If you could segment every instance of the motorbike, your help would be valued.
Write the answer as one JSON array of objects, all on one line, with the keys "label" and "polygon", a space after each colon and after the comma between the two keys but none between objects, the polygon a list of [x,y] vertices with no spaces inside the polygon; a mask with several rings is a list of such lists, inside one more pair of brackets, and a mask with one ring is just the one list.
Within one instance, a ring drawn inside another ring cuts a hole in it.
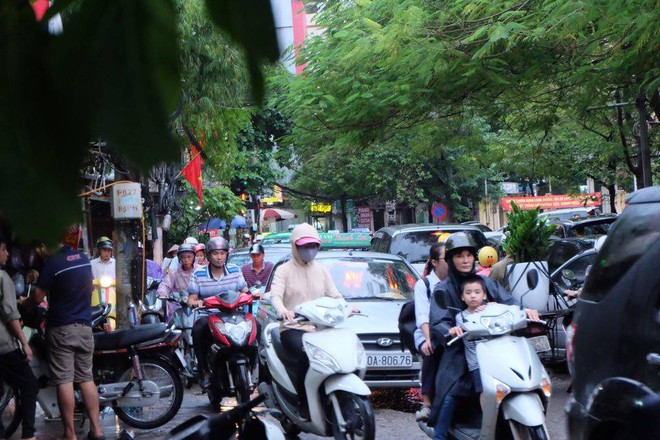
[{"label": "motorbike", "polygon": [[290,435],[296,435],[302,431],[322,436],[332,436],[336,439],[345,439],[358,437],[371,440],[375,438],[375,419],[373,409],[367,397],[372,393],[363,381],[367,362],[365,350],[354,331],[340,326],[350,314],[350,309],[346,301],[323,297],[300,305],[295,308],[297,322],[315,324],[316,331],[304,333],[302,340],[311,365],[304,378],[310,416],[309,420],[301,417],[297,409],[298,396],[294,385],[298,356],[287,351],[282,344],[280,334],[280,324],[276,322],[267,325],[262,334],[259,371],[260,380],[259,393],[266,396],[265,405],[274,410],[273,414],[280,422],[285,432]]},{"label": "motorbike", "polygon": [[111,305],[112,307],[107,322],[111,329],[115,329],[116,327],[116,302],[116,294],[115,281],[109,276],[105,275],[93,280],[93,285],[94,291],[92,297],[92,306],[100,306]]},{"label": "motorbike", "polygon": [[[183,386],[180,376],[169,361],[171,352],[179,345],[180,332],[170,329],[164,324],[152,324],[110,332],[94,332],[95,351],[93,357],[93,368],[94,380],[98,388],[100,408],[111,407],[120,420],[130,426],[140,429],[151,429],[164,425],[177,414],[183,399]],[[38,403],[47,419],[56,419],[60,416],[55,385],[51,383],[47,354],[46,339],[42,329],[38,329],[29,342],[33,352],[31,367],[39,383]],[[20,401],[14,389],[5,386],[0,402],[7,438],[20,424]],[[76,390],[75,397],[76,406],[84,413],[82,395]],[[97,324],[104,316],[99,316],[95,318]],[[110,311],[106,305],[103,312]]]},{"label": "motorbike", "polygon": [[239,404],[234,408],[211,418],[201,415],[196,416],[188,420],[171,430],[166,439],[173,440],[228,440],[233,439],[266,440],[284,440],[285,438],[281,431],[269,421],[260,419],[251,411],[264,400],[266,396],[257,396],[253,400]]},{"label": "motorbike", "polygon": [[[449,341],[448,346],[462,338],[469,340],[480,340],[476,347],[476,351],[483,389],[483,398],[481,408],[478,397],[464,399],[456,413],[448,434],[454,439],[463,440],[479,439],[486,440],[510,436],[502,432],[508,431],[513,438],[548,439],[548,432],[545,422],[545,416],[552,390],[551,380],[540,360],[532,343],[525,337],[537,335],[544,322],[528,322],[525,311],[515,305],[491,304],[482,311],[467,315],[465,323],[461,324],[464,334]],[[429,437],[433,438],[433,428],[428,426],[425,421],[420,421],[419,426]],[[534,283],[528,276],[528,285]]]},{"label": "motorbike", "polygon": [[210,386],[207,390],[208,399],[212,406],[216,407],[220,405],[223,397],[234,396],[239,404],[249,401],[254,387],[252,379],[252,372],[257,360],[258,324],[252,312],[253,294],[234,291],[228,291],[204,299],[203,307],[196,310],[208,314],[208,324],[212,333],[213,342],[208,353],[208,363],[211,375],[210,380]]}]

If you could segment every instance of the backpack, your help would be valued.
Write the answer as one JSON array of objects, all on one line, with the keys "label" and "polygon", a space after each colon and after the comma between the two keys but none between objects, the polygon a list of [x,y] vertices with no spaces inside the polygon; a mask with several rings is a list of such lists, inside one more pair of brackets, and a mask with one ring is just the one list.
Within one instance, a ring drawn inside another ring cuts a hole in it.
[{"label": "backpack", "polygon": [[[417,328],[416,320],[414,299],[407,302],[402,306],[399,317],[399,325],[398,323],[400,341],[402,352],[405,347],[415,356],[418,352],[417,348],[415,344],[414,334]],[[429,280],[425,277],[423,279],[427,292],[427,297],[431,298],[430,284]]]}]

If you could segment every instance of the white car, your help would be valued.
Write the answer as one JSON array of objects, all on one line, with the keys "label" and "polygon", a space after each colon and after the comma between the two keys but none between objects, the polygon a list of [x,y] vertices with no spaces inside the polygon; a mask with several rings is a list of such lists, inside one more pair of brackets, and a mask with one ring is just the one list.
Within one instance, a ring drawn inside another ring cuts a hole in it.
[{"label": "white car", "polygon": [[[367,353],[367,369],[364,381],[371,389],[380,388],[406,388],[419,387],[419,361],[400,342],[398,324],[398,319],[402,305],[413,299],[414,286],[420,275],[402,258],[396,255],[361,251],[320,251],[315,260],[327,266],[337,288],[351,305],[356,305],[361,313],[346,320],[345,325],[351,327],[359,337]],[[268,299],[268,295],[260,303],[258,318],[263,328],[277,317]],[[270,291],[273,275],[272,274],[265,291]],[[279,262],[273,270],[273,274],[285,260]]]}]

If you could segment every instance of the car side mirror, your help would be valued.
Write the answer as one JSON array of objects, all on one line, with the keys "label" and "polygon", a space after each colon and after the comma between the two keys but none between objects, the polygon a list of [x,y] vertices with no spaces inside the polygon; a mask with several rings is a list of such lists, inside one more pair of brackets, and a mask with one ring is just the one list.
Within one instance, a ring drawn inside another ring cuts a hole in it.
[{"label": "car side mirror", "polygon": [[526,277],[527,285],[529,290],[533,290],[537,287],[539,279],[538,272],[535,268],[531,269],[527,272]]}]

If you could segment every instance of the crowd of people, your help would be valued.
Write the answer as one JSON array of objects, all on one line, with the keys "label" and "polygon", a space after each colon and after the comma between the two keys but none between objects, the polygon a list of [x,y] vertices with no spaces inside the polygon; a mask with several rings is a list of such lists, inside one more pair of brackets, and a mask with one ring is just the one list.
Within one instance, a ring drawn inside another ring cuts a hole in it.
[{"label": "crowd of people", "polygon": [[[99,420],[98,397],[92,374],[93,337],[90,326],[92,279],[106,275],[114,277],[113,242],[105,235],[96,241],[98,257],[92,260],[71,246],[63,245],[46,260],[31,295],[18,301],[12,280],[5,271],[0,270],[0,371],[3,379],[21,390],[22,439],[34,439],[34,410],[38,388],[29,366],[32,354],[21,327],[18,302],[29,308],[48,298],[46,333],[51,364],[51,378],[56,384],[64,431],[62,439],[75,439],[73,426],[74,384],[79,385],[90,420],[89,439],[104,439]],[[458,400],[481,392],[474,343],[459,343],[446,347],[448,339],[462,334],[460,324],[466,314],[474,313],[493,303],[512,304],[514,298],[495,279],[476,274],[477,247],[468,234],[458,232],[431,247],[424,277],[417,282],[414,295],[416,324],[415,344],[422,358],[421,372],[423,407],[415,416],[434,427],[434,439],[445,439]],[[265,285],[273,269],[273,264],[265,260],[265,247],[258,243],[251,243],[249,234],[240,245],[247,248],[251,261],[241,267],[226,262],[231,247],[225,238],[215,237],[203,244],[191,237],[170,248],[161,266],[163,278],[157,290],[159,296],[169,296],[186,291],[190,307],[202,306],[204,299],[231,290],[245,292],[253,286]],[[309,363],[302,344],[302,334],[313,329],[294,321],[294,308],[300,304],[322,296],[342,298],[326,267],[314,261],[322,243],[317,230],[309,224],[300,224],[291,234],[292,258],[277,270],[271,284],[271,300],[275,311],[282,320],[282,344],[300,359],[294,382],[299,398],[299,413],[308,418],[309,411],[305,400],[304,379]],[[205,363],[211,343],[211,336],[206,317],[202,314],[193,327],[194,350],[199,363],[200,387],[209,387],[209,366]],[[0,239],[0,267],[7,263],[7,243]],[[539,320],[537,311],[526,310],[530,319]],[[489,275],[498,277],[497,267]]]}]

